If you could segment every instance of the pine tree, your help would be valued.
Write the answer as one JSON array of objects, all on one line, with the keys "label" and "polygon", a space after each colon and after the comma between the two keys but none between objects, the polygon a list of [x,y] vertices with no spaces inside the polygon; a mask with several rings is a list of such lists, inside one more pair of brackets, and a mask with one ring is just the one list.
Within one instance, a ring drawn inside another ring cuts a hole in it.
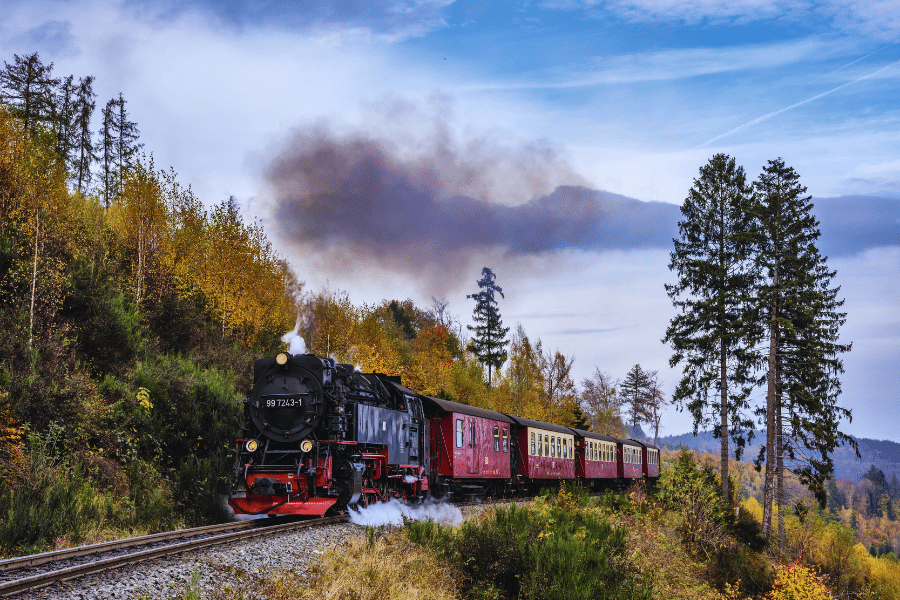
[{"label": "pine tree", "polygon": [[[757,321],[747,318],[747,297],[755,284],[755,274],[749,260],[751,221],[750,215],[751,193],[742,167],[737,167],[733,158],[719,153],[703,167],[681,208],[684,219],[679,222],[680,239],[675,240],[669,268],[677,273],[678,281],[665,287],[678,313],[671,321],[663,341],[672,345],[674,352],[669,366],[683,365],[682,377],[672,397],[673,402],[690,410],[694,420],[694,430],[711,422],[718,411],[718,426],[714,428],[714,435],[721,440],[721,468],[723,497],[729,498],[729,436],[736,442],[735,456],[739,457],[745,443],[744,434],[748,428],[752,439],[752,421],[744,416],[752,386],[753,356],[751,351],[755,339],[759,337]],[[710,401],[710,390],[718,393],[718,403]]]},{"label": "pine tree", "polygon": [[98,143],[100,151],[100,192],[108,210],[111,199],[118,195],[117,191],[119,182],[116,173],[117,159],[116,155],[117,147],[115,136],[114,116],[115,112],[115,99],[111,99],[101,111],[102,117]]},{"label": "pine tree", "polygon": [[115,120],[116,146],[115,156],[117,160],[116,173],[120,182],[126,169],[133,167],[136,163],[139,150],[145,145],[136,143],[139,136],[139,131],[135,122],[129,121],[125,106],[126,102],[121,91],[115,102],[116,109]]},{"label": "pine tree", "polygon": [[492,368],[500,370],[507,357],[505,348],[508,343],[505,337],[510,328],[502,326],[502,322],[495,297],[495,293],[499,293],[501,297],[505,297],[500,287],[496,285],[496,277],[490,268],[484,267],[482,271],[482,278],[477,282],[481,291],[466,296],[476,301],[473,317],[476,326],[467,325],[468,329],[475,332],[475,336],[469,344],[468,348],[488,370],[488,386],[492,380]]},{"label": "pine tree", "polygon": [[[827,480],[833,473],[832,451],[845,442],[856,445],[851,438],[838,430],[840,419],[850,418],[850,412],[836,404],[840,389],[839,375],[844,370],[839,355],[851,348],[838,343],[838,330],[845,320],[845,313],[838,312],[844,301],[836,299],[839,288],[832,288],[830,282],[835,273],[827,268],[826,258],[819,254],[816,243],[820,235],[818,223],[811,213],[812,203],[796,172],[780,159],[769,161],[755,184],[756,206],[755,260],[762,278],[758,293],[758,317],[768,331],[766,418],[767,440],[764,449],[766,464],[763,531],[765,535],[771,535],[772,503],[783,504],[784,459],[790,460],[799,479],[812,491],[823,507],[827,500]],[[784,540],[783,510],[779,509],[778,539]]]},{"label": "pine tree", "polygon": [[12,106],[23,123],[23,128],[26,133],[32,133],[37,123],[51,121],[54,110],[54,91],[60,80],[51,77],[53,62],[46,66],[41,62],[37,52],[26,56],[13,55],[14,64],[4,63],[4,68],[0,73],[0,101]]},{"label": "pine tree", "polygon": [[63,79],[58,91],[55,103],[55,118],[57,137],[57,143],[56,147],[59,158],[70,171],[74,172],[75,160],[73,156],[73,149],[75,142],[75,112],[76,106],[77,88],[73,81],[74,77],[70,75]]},{"label": "pine tree", "polygon": [[647,404],[650,396],[650,389],[651,383],[649,375],[641,368],[640,364],[636,364],[628,372],[619,387],[620,393],[623,400],[629,407],[629,413],[632,431],[636,429],[640,421],[648,419],[649,415]]},{"label": "pine tree", "polygon": [[94,77],[88,76],[80,80],[76,92],[75,117],[74,123],[75,135],[74,151],[75,155],[75,164],[74,173],[76,188],[79,193],[86,193],[91,179],[91,166],[98,158],[91,135],[90,122],[95,106],[96,95],[92,88]]},{"label": "pine tree", "polygon": [[136,123],[129,121],[125,106],[126,102],[120,91],[118,98],[110,99],[102,111],[103,118],[99,134],[98,147],[100,151],[101,172],[100,176],[101,184],[101,192],[108,208],[111,199],[119,196],[119,189],[126,170],[135,166],[138,152],[144,145],[136,143],[139,133]]}]

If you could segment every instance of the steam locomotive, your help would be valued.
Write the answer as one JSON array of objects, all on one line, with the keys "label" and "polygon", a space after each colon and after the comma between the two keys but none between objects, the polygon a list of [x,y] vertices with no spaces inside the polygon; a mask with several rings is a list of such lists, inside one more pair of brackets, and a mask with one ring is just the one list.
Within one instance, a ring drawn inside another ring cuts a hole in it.
[{"label": "steam locomotive", "polygon": [[237,515],[323,515],[394,498],[410,500],[423,498],[427,494],[457,498],[502,497],[531,493],[562,480],[576,480],[592,490],[624,488],[630,480],[659,477],[659,449],[653,445],[527,419],[419,394],[402,385],[399,377],[357,371],[353,366],[308,354],[281,353],[254,362],[254,388],[245,402],[245,436],[237,440],[234,480],[228,501]]}]

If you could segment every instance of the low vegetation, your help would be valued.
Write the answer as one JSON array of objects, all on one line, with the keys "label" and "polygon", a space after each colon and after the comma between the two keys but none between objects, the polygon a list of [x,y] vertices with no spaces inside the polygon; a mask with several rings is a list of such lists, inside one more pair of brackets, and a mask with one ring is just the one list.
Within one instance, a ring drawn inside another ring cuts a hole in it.
[{"label": "low vegetation", "polygon": [[853,536],[851,531],[826,513],[814,510],[786,516],[788,543],[779,550],[759,536],[761,508],[754,498],[744,499],[736,516],[719,494],[721,487],[714,469],[696,460],[694,454],[684,451],[671,457],[659,482],[651,490],[637,485],[625,493],[590,496],[578,486],[566,485],[529,503],[492,506],[455,528],[428,522],[408,522],[404,528],[367,528],[367,534],[322,555],[305,577],[289,571],[246,573],[229,570],[231,584],[209,592],[189,586],[177,598],[199,600],[237,600],[253,596],[278,600],[289,598],[375,600],[406,598],[451,598],[459,600],[569,598],[688,600],[819,600],[834,599],[891,600],[900,597],[900,563],[891,555],[873,557]]}]

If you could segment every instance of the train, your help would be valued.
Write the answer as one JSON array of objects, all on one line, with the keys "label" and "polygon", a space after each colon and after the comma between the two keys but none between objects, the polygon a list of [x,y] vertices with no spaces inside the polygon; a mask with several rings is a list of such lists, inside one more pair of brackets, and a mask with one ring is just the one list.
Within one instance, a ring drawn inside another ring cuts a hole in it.
[{"label": "train", "polygon": [[659,447],[633,439],[624,439],[521,417],[420,394],[404,386],[398,376],[361,372],[351,365],[314,355],[283,352],[254,362],[252,392],[244,401],[244,432],[236,442],[233,482],[227,501],[236,514],[325,516],[394,499],[414,501],[429,497],[467,500],[530,495],[563,481],[577,482],[591,490],[622,489],[635,480],[656,481],[660,472]]}]

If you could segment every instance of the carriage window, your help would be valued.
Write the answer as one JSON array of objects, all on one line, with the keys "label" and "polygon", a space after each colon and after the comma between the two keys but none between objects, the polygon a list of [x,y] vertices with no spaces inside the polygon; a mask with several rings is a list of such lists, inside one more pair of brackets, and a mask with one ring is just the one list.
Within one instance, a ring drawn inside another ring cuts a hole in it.
[{"label": "carriage window", "polygon": [[551,457],[555,457],[556,455],[556,442],[555,438],[551,437],[550,440],[550,453]]},{"label": "carriage window", "polygon": [[463,448],[463,421],[457,418],[456,423],[456,448]]},{"label": "carriage window", "polygon": [[509,452],[508,428],[504,427],[503,430],[503,452]]},{"label": "carriage window", "polygon": [[562,456],[561,451],[561,440],[560,438],[556,438],[556,444],[557,456]]},{"label": "carriage window", "polygon": [[568,439],[564,438],[563,441],[563,457],[565,458],[569,458],[568,443]]},{"label": "carriage window", "polygon": [[470,446],[471,448],[475,448],[475,436],[476,428],[475,423],[474,421],[470,421]]},{"label": "carriage window", "polygon": [[538,456],[543,456],[543,447],[542,434],[538,434]]},{"label": "carriage window", "polygon": [[495,425],[493,429],[494,437],[494,451],[499,453],[500,447],[500,440],[499,427]]},{"label": "carriage window", "polygon": [[530,442],[531,440],[531,455],[535,455],[536,454],[535,441],[535,434],[536,433],[532,432]]}]

